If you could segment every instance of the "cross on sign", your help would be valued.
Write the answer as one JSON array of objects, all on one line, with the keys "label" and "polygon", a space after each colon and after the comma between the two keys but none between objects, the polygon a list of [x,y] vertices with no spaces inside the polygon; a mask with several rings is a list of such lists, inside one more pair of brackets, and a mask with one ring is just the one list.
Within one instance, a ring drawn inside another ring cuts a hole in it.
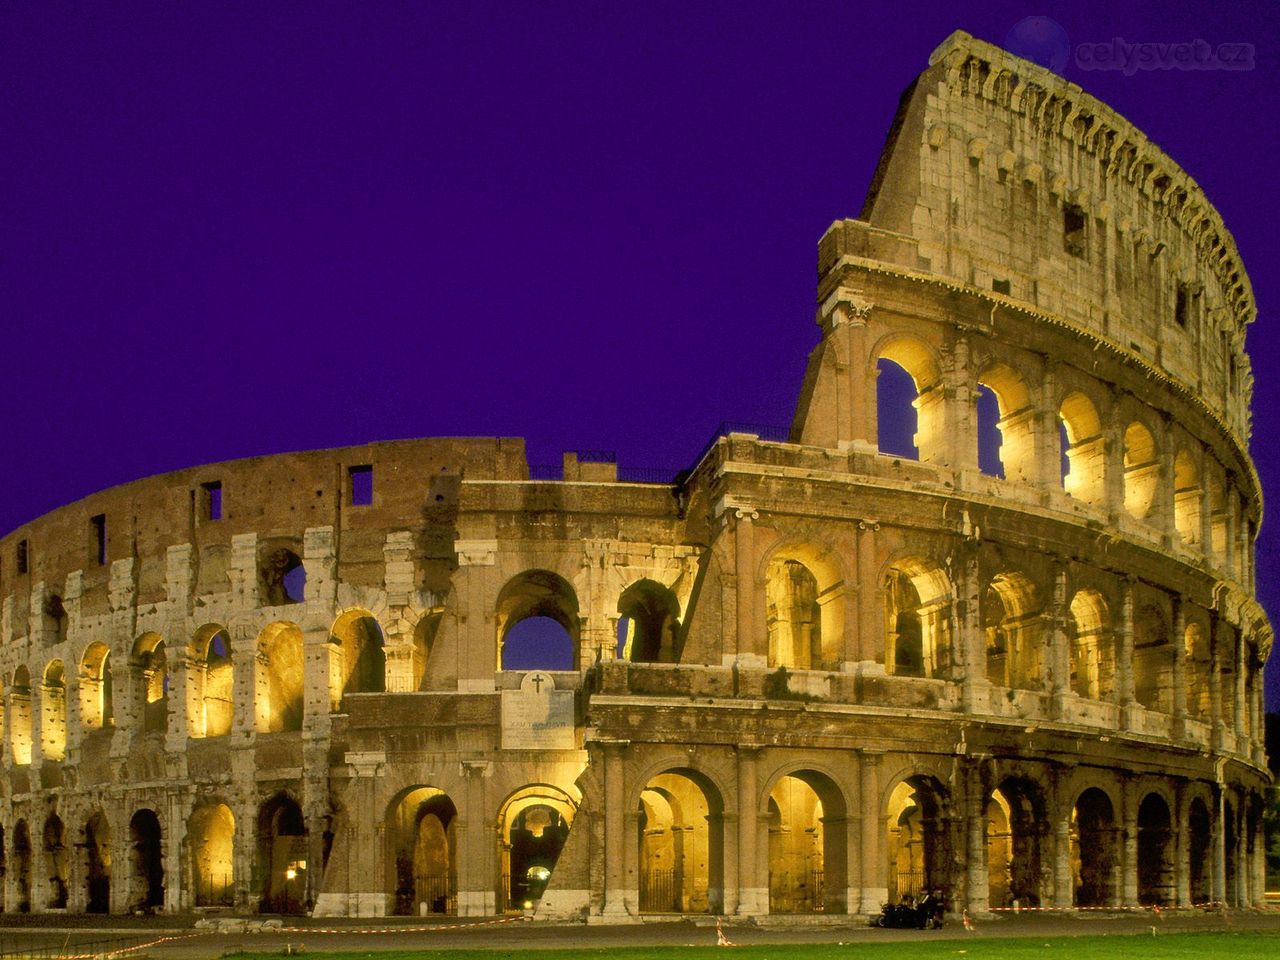
[{"label": "cross on sign", "polygon": [[547,678],[540,674],[535,674],[531,679],[531,680],[535,687],[535,692],[540,692],[542,683],[546,681]]}]

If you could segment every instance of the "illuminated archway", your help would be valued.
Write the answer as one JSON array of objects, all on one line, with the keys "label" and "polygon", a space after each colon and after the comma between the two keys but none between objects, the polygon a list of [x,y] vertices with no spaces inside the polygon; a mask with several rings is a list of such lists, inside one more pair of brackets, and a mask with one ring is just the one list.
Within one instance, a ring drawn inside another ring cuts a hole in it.
[{"label": "illuminated archway", "polygon": [[1146,518],[1153,502],[1159,475],[1159,466],[1154,438],[1149,430],[1141,423],[1133,422],[1126,428],[1123,437],[1124,489],[1124,505],[1127,512],[1136,519]]},{"label": "illuminated archway", "polygon": [[984,472],[993,473],[1007,479],[1022,482],[1031,482],[1035,477],[1035,431],[1036,413],[1024,378],[1010,367],[1001,363],[993,363],[977,377],[978,391],[987,390],[994,396],[998,418],[992,426],[987,423],[983,403],[978,404],[978,432],[980,437],[989,433],[989,425],[999,431],[998,463],[988,465],[979,463]]},{"label": "illuminated archway", "polygon": [[498,903],[501,909],[515,912],[535,907],[550,882],[572,825],[577,805],[567,793],[549,785],[537,784],[519,789],[505,801],[499,813],[499,850],[500,876]]},{"label": "illuminated archway", "polygon": [[617,657],[634,662],[674,663],[678,660],[677,642],[680,628],[680,612],[678,600],[670,589],[653,580],[643,579],[631,585],[622,593],[618,605],[619,620]]},{"label": "illuminated archway", "polygon": [[1115,666],[1114,643],[1107,604],[1100,593],[1091,589],[1082,589],[1074,595],[1070,604],[1070,668],[1072,688],[1077,695],[1094,700],[1109,700],[1112,696]]},{"label": "illuminated archway", "polygon": [[989,879],[989,902],[992,907],[1037,907],[1044,900],[1044,882],[1041,857],[1041,842],[1046,822],[1043,795],[1039,787],[1026,779],[1008,778],[993,792],[987,802],[987,860]]},{"label": "illuminated archway", "polygon": [[723,889],[722,838],[723,823],[722,806],[718,792],[706,779],[690,770],[674,769],[650,778],[639,797],[639,908],[642,913],[708,913],[723,906],[713,901],[712,892]]},{"label": "illuminated archway", "polygon": [[847,887],[846,859],[847,841],[844,798],[836,784],[824,774],[810,770],[798,770],[778,779],[770,791],[768,801],[769,911],[773,913],[843,912],[846,908],[844,892]]},{"label": "illuminated archway", "polygon": [[530,570],[515,576],[505,584],[498,596],[496,606],[497,667],[502,670],[572,670],[578,668],[580,633],[579,606],[575,591],[568,581],[553,572],[545,570]]},{"label": "illuminated archway", "polygon": [[1034,690],[1041,686],[1041,654],[1043,623],[1036,590],[1029,578],[1019,572],[1004,572],[993,577],[985,591],[982,607],[983,624],[986,640],[988,680],[998,686]]},{"label": "illuminated archway", "polygon": [[21,665],[15,669],[9,694],[9,724],[13,762],[17,765],[31,764],[32,747],[30,676],[26,665]]},{"label": "illuminated archway", "polygon": [[1105,476],[1106,472],[1105,443],[1098,414],[1094,404],[1082,392],[1072,392],[1064,398],[1059,408],[1060,440],[1065,461],[1062,477],[1063,489],[1074,498],[1090,504],[1102,504],[1105,500]]},{"label": "illuminated archway", "polygon": [[130,663],[135,688],[141,699],[143,731],[147,733],[165,733],[167,729],[168,713],[169,680],[164,642],[158,633],[145,633],[135,642]]},{"label": "illuminated archway", "polygon": [[67,716],[65,671],[61,660],[56,659],[49,662],[44,670],[40,704],[40,727],[42,755],[45,760],[62,761],[66,755],[66,736]]},{"label": "illuminated archway", "polygon": [[1112,803],[1104,792],[1096,788],[1089,788],[1082,793],[1073,808],[1070,838],[1075,897],[1075,905],[1079,907],[1112,906],[1118,902],[1114,867],[1117,862],[1117,841],[1115,820]]},{"label": "illuminated archway", "polygon": [[228,631],[220,624],[206,624],[195,633],[191,646],[190,682],[194,684],[198,711],[191,719],[190,737],[210,737],[228,735],[231,730],[234,712],[231,640]]},{"label": "illuminated archway", "polygon": [[226,804],[217,802],[206,802],[195,807],[188,821],[187,841],[190,857],[193,900],[195,907],[232,905],[234,899],[233,846],[235,822],[232,812]]},{"label": "illuminated archway", "polygon": [[389,807],[386,835],[387,849],[387,882],[394,899],[394,914],[405,915],[456,913],[457,880],[456,841],[457,810],[449,796],[437,788],[422,786],[405,791]]},{"label": "illuminated archway", "polygon": [[113,678],[110,663],[110,649],[102,642],[94,642],[87,647],[81,660],[78,683],[81,726],[88,730],[108,728],[114,724],[114,703]]},{"label": "illuminated archway", "polygon": [[260,911],[285,914],[303,914],[307,898],[307,830],[300,805],[286,794],[278,794],[259,807],[257,822],[257,859],[261,880]]},{"label": "illuminated archway", "polygon": [[330,640],[340,651],[341,667],[335,677],[336,690],[330,689],[333,709],[338,709],[342,698],[349,694],[384,692],[386,688],[386,662],[383,631],[377,619],[365,609],[351,609],[339,616],[332,627]]},{"label": "illuminated archway", "polygon": [[261,732],[296,731],[302,729],[304,676],[303,636],[297,625],[286,622],[277,622],[266,627],[258,636],[258,656],[255,660],[255,699],[256,729]]},{"label": "illuminated archway", "polygon": [[[875,358],[877,425],[880,453],[929,462],[943,461],[946,441],[944,407],[939,369],[931,351],[922,341],[909,337],[895,337],[882,346]],[[891,438],[909,428],[910,423],[916,426],[909,445],[894,443]]]},{"label": "illuminated archway", "polygon": [[890,793],[886,814],[887,846],[887,883],[889,902],[899,903],[909,896],[917,899],[924,893],[940,890],[949,899],[950,879],[947,866],[950,855],[945,816],[946,794],[941,784],[930,776],[915,776],[898,783]]},{"label": "illuminated archway", "polygon": [[951,639],[950,624],[954,592],[947,574],[938,563],[922,558],[910,557],[896,560],[889,565],[884,584],[886,635],[884,658],[886,671],[893,675],[944,678],[948,676],[951,664]]},{"label": "illuminated archway", "polygon": [[1174,464],[1174,506],[1175,526],[1183,542],[1189,546],[1201,546],[1202,534],[1202,493],[1198,468],[1194,459],[1186,450],[1180,450],[1176,457]]}]

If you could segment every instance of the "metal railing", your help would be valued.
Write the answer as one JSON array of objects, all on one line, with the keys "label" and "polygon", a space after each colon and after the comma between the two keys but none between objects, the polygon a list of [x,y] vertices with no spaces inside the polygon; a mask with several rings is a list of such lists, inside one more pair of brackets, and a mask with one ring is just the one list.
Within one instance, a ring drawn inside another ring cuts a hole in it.
[{"label": "metal railing", "polygon": [[640,912],[655,913],[681,912],[680,893],[676,880],[676,870],[652,870],[643,876],[639,893]]}]

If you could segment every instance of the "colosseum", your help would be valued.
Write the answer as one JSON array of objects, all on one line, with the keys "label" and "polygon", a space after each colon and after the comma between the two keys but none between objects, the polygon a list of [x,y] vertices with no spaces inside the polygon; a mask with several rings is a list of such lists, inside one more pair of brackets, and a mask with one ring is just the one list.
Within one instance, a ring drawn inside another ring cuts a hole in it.
[{"label": "colosseum", "polygon": [[[817,338],[789,431],[727,426],[675,477],[630,472],[605,454],[567,453],[554,471],[529,467],[521,439],[425,439],[265,457],[192,468],[107,489],[27,523],[0,541],[4,777],[0,805],[4,911],[234,910],[355,916],[518,913],[606,921],[656,914],[877,914],[883,903],[939,889],[956,910],[1261,903],[1265,769],[1261,672],[1273,633],[1254,595],[1253,543],[1261,516],[1260,481],[1248,454],[1252,374],[1243,343],[1255,301],[1231,236],[1195,182],[1128,122],[1060,77],[960,32],[947,39],[904,94],[860,217],[835,221],[818,242]],[[882,426],[907,416],[916,428],[908,450],[881,448]]]}]

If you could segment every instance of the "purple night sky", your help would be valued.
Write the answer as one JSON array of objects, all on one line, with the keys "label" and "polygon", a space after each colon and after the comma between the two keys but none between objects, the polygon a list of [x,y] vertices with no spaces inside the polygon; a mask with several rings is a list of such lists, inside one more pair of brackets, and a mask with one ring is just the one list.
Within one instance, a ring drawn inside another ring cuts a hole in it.
[{"label": "purple night sky", "polygon": [[[153,473],[221,459],[418,435],[524,435],[534,463],[555,463],[563,449],[614,449],[625,466],[685,466],[721,419],[788,424],[815,328],[815,243],[832,220],[857,214],[900,94],[939,43],[957,27],[1000,45],[1027,15],[1052,17],[1071,42],[1206,40],[1254,45],[1253,70],[1097,72],[1069,60],[1063,73],[1136,124],[1198,181],[1235,235],[1262,311],[1248,338],[1256,375],[1254,454],[1271,498],[1259,545],[1259,590],[1274,619],[1280,615],[1280,450],[1268,413],[1280,408],[1280,338],[1273,315],[1280,288],[1271,242],[1279,216],[1274,168],[1280,145],[1274,107],[1280,16],[1270,2],[1156,4],[878,4],[702,2],[468,3],[7,2],[0,6],[0,286],[5,314],[4,469],[0,474],[0,532],[97,489]],[[1280,707],[1280,656],[1269,665],[1268,704]]]}]

